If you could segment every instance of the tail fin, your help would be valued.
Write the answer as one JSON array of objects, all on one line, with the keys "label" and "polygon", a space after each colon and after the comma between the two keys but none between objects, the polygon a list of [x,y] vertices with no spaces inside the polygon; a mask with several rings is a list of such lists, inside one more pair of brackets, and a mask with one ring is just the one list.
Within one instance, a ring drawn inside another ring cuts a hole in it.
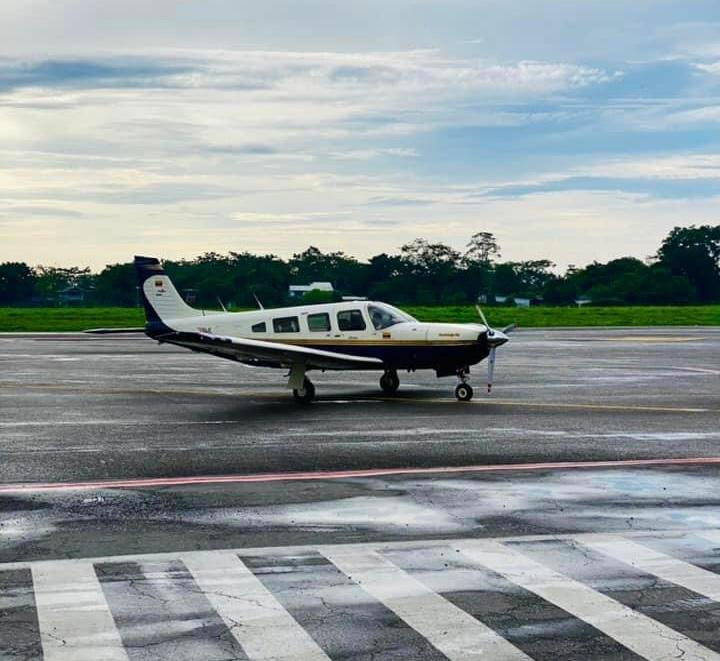
[{"label": "tail fin", "polygon": [[175,288],[170,279],[165,272],[158,259],[150,257],[135,256],[134,260],[137,276],[139,289],[146,315],[146,331],[159,331],[168,330],[172,325],[172,320],[198,316],[203,314],[187,305]]}]

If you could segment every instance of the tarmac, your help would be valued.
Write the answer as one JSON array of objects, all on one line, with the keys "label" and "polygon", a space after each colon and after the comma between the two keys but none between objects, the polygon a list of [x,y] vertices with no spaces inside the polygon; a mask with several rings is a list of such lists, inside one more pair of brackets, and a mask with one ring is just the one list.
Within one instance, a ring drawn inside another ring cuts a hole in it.
[{"label": "tarmac", "polygon": [[390,398],[380,392],[375,372],[311,373],[319,399],[308,407],[294,403],[282,371],[252,368],[158,344],[139,335],[0,334],[0,659],[436,659],[670,659],[720,659],[720,328],[518,330],[499,351],[493,393],[485,393],[485,365],[473,369],[474,401],[464,404],[453,399],[454,379],[436,379],[433,373],[401,374],[401,392]]}]

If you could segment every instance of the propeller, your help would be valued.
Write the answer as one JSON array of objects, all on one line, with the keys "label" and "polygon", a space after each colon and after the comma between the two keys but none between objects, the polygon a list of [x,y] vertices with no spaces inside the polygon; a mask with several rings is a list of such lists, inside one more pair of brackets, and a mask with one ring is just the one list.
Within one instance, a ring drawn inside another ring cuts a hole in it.
[{"label": "propeller", "polygon": [[492,388],[496,355],[496,346],[491,346],[488,357],[488,364],[487,387],[488,393],[490,393]]},{"label": "propeller", "polygon": [[486,332],[489,348],[487,382],[488,392],[491,392],[493,382],[496,357],[496,348],[507,342],[508,338],[506,334],[512,332],[517,327],[515,323],[507,326],[500,331],[494,329],[490,327],[480,305],[476,304],[476,310],[486,328]]}]

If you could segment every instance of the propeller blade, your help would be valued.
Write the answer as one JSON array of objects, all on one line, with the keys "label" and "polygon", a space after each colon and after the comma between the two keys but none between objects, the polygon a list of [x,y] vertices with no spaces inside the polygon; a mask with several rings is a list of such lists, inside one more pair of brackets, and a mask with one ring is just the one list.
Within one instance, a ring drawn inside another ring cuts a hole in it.
[{"label": "propeller blade", "polygon": [[475,307],[483,323],[486,327],[486,328],[490,329],[489,325],[481,308],[479,304],[476,304]]},{"label": "propeller blade", "polygon": [[492,346],[490,349],[488,357],[488,373],[487,380],[488,392],[491,392],[493,381],[494,372],[496,355],[496,347]]},{"label": "propeller blade", "polygon": [[518,326],[515,322],[503,328],[502,331],[503,333],[507,334],[512,332],[518,328]]}]

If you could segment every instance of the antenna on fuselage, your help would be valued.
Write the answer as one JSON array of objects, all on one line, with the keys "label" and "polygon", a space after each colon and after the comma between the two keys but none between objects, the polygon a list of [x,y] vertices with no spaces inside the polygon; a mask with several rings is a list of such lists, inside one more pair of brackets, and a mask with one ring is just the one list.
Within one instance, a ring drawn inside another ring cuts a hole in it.
[{"label": "antenna on fuselage", "polygon": [[253,296],[255,300],[258,305],[259,309],[264,310],[264,307],[259,299],[255,293],[253,291]]},{"label": "antenna on fuselage", "polygon": [[227,310],[225,306],[219,296],[216,297],[219,304],[223,311],[223,312],[227,312]]}]

